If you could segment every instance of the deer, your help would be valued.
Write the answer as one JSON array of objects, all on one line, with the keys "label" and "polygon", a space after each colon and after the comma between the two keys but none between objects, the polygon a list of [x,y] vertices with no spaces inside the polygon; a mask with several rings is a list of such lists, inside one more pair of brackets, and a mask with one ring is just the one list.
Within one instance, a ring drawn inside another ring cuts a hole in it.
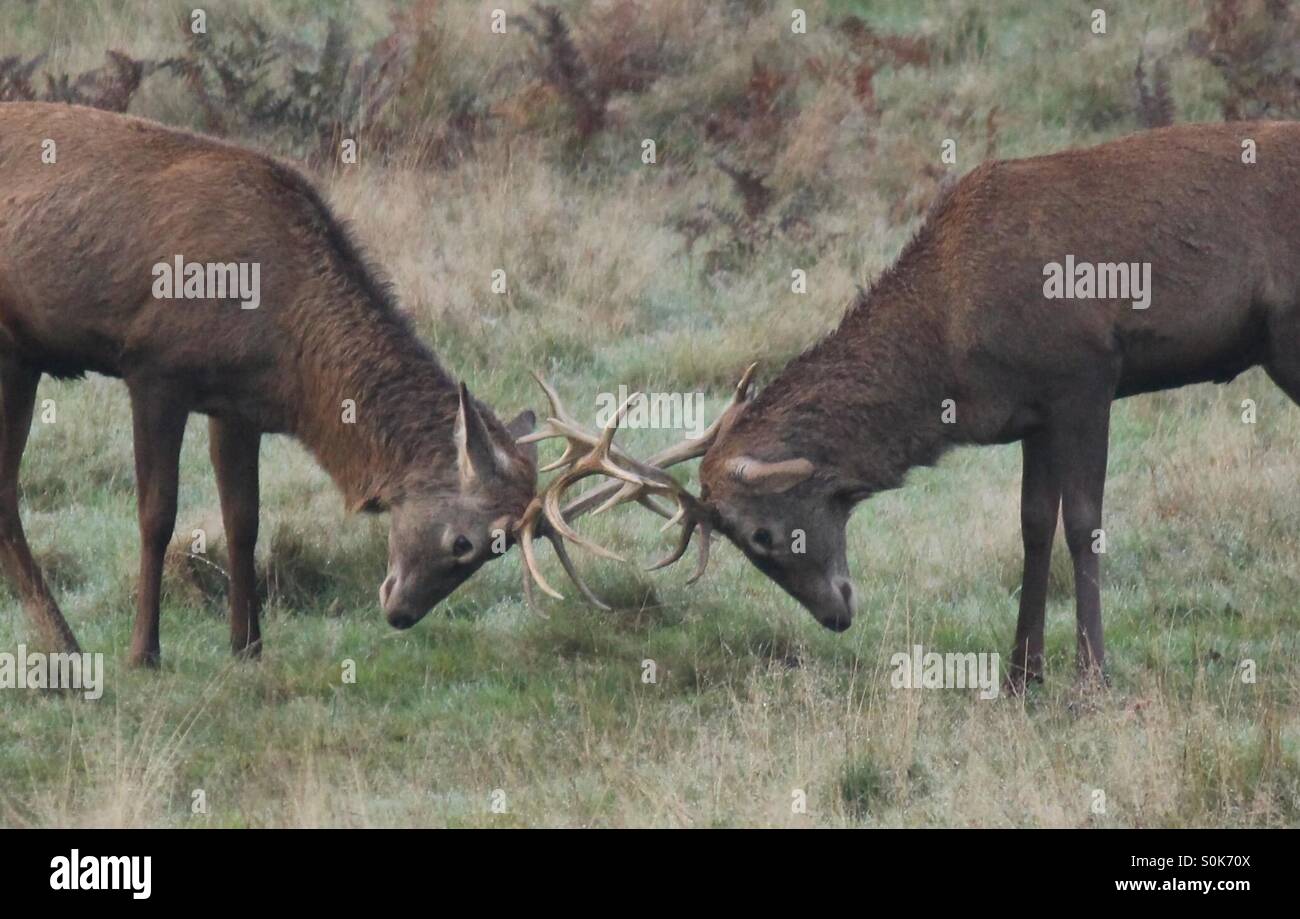
[{"label": "deer", "polygon": [[[142,667],[160,664],[160,595],[165,553],[176,521],[180,449],[189,414],[205,414],[229,556],[231,650],[240,657],[258,657],[262,646],[254,564],[259,508],[259,448],[263,434],[286,434],[306,447],[340,490],[350,513],[389,513],[388,570],[378,592],[385,618],[396,629],[410,628],[478,569],[510,547],[536,495],[536,448],[516,444],[536,423],[531,410],[503,423],[448,372],[414,332],[386,285],[309,181],[293,167],[261,153],[133,117],[70,105],[0,103],[0,562],[41,642],[54,649],[78,651],[77,641],[32,555],[19,515],[18,475],[41,377],[76,378],[91,372],[122,379],[130,397],[141,552],[137,604],[128,662]],[[197,286],[195,299],[160,298],[166,267],[181,260],[201,266],[259,265],[255,305]],[[555,535],[534,519],[529,536]]]},{"label": "deer", "polygon": [[[1291,399],[1300,403],[1300,123],[1248,122],[1167,127],[1080,149],[1023,159],[985,162],[941,191],[920,227],[892,266],[855,300],[835,330],[791,361],[756,395],[751,392],[752,367],[706,435],[640,462],[609,448],[588,463],[615,479],[601,488],[600,509],[663,495],[677,501],[678,544],[656,568],[679,560],[698,530],[701,559],[692,581],[704,573],[711,534],[720,533],[829,630],[844,631],[854,619],[857,597],[847,563],[846,526],[856,507],[871,496],[903,485],[909,469],[933,465],[952,447],[1021,443],[1023,464],[1020,511],[1024,561],[1017,623],[1006,686],[1014,694],[1043,679],[1044,627],[1050,558],[1059,524],[1072,560],[1076,611],[1076,669],[1083,688],[1105,686],[1099,551],[1111,405],[1116,399],[1203,382],[1225,383],[1258,364]],[[697,495],[663,471],[669,463],[698,455],[700,488]],[[1122,263],[1138,271],[1131,291],[1098,283],[1100,269]],[[562,477],[547,487],[542,511],[556,530],[566,523],[555,491],[572,484]],[[564,436],[550,421],[536,436]],[[1061,278],[1063,262],[1081,283]],[[1144,270],[1150,285],[1137,295]]]}]

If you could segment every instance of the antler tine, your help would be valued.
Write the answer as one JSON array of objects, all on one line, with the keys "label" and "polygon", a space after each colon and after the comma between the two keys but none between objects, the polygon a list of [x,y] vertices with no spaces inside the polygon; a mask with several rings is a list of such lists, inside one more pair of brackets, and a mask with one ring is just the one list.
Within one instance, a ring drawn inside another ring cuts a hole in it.
[{"label": "antler tine", "polygon": [[[626,480],[608,483],[585,493],[563,508],[564,519],[575,519],[595,508],[594,513],[599,514],[627,502],[636,501],[644,504],[652,493],[677,495],[681,487],[662,470],[702,455],[707,451],[709,444],[703,437],[695,440],[683,440],[653,455],[643,463],[621,456],[621,460],[646,479],[656,479],[637,484]],[[665,517],[670,516],[656,505],[645,504],[654,512]]]},{"label": "antler tine", "polygon": [[621,562],[626,561],[622,556],[584,537],[566,523],[560,506],[557,492],[567,488],[586,475],[575,475],[570,471],[553,483],[558,489],[548,488],[543,499],[543,510],[549,527],[561,537],[569,540],[600,556]]},{"label": "antler tine", "polygon": [[[675,465],[704,455],[715,441],[727,411],[747,400],[758,363],[754,362],[749,365],[742,374],[726,407],[719,414],[699,438],[686,438],[651,456],[642,464],[660,471]],[[565,507],[564,512],[565,519],[574,519],[595,507],[594,514],[603,513],[621,504],[647,497],[647,489],[623,482],[612,482],[587,492]],[[660,511],[656,510],[662,516],[666,516]]]},{"label": "antler tine", "polygon": [[539,468],[538,473],[545,473],[570,466],[584,455],[584,447],[589,447],[584,438],[574,437],[571,429],[557,418],[549,417],[543,426],[536,431],[515,440],[519,444],[529,444],[559,437],[566,438],[565,450],[559,459]]},{"label": "antler tine", "polygon": [[522,583],[523,593],[526,605],[530,611],[534,612],[540,615],[544,618],[550,618],[541,609],[536,600],[533,590],[533,575],[531,570],[526,564],[521,567]]},{"label": "antler tine", "polygon": [[562,538],[551,536],[550,541],[557,556],[566,573],[575,584],[585,599],[593,605],[605,611],[612,609],[592,592],[580,576],[568,553],[563,544]]},{"label": "antler tine", "polygon": [[694,532],[698,528],[700,545],[698,562],[695,571],[686,581],[687,586],[693,584],[701,578],[706,571],[710,557],[710,548],[712,540],[712,528],[708,521],[691,516],[684,509],[670,523],[682,518],[682,528],[676,546],[668,555],[648,567],[646,571],[653,571],[672,565],[683,557],[689,547]]},{"label": "antler tine", "polygon": [[687,508],[685,504],[679,504],[678,510],[660,527],[660,532],[665,532],[671,527],[683,521],[687,513]]},{"label": "antler tine", "polygon": [[635,499],[638,503],[645,507],[657,515],[669,520],[675,515],[664,509],[648,495],[641,495]]},{"label": "antler tine", "polygon": [[547,383],[545,379],[536,371],[531,371],[531,375],[543,390],[551,406],[551,415],[561,419],[568,420],[571,418],[566,411],[560,398],[556,390]]},{"label": "antler tine", "polygon": [[[536,559],[534,541],[537,535],[536,528],[542,512],[542,503],[535,498],[526,510],[520,522],[518,539],[524,561],[523,579],[525,599],[530,608],[545,616],[536,603],[532,588],[534,579],[542,591],[554,598],[561,600],[565,598],[547,582],[541,573]],[[543,534],[551,544],[565,571],[588,601],[603,610],[611,609],[593,593],[582,579],[563,544],[563,539],[548,532]]]},{"label": "antler tine", "polygon": [[580,480],[596,474],[603,474],[637,486],[650,486],[649,482],[639,474],[624,468],[610,458],[614,435],[631,402],[641,396],[637,393],[627,399],[610,418],[594,448],[571,466],[569,470],[550,483],[542,497],[543,510],[548,524],[553,532],[599,555],[623,562],[622,557],[583,537],[568,525],[560,505],[560,498],[567,489]]},{"label": "antler tine", "polygon": [[704,521],[699,521],[700,538],[699,543],[700,547],[697,566],[695,571],[685,582],[688,586],[694,584],[705,574],[710,558],[710,547],[712,534],[710,525]]},{"label": "antler tine", "polygon": [[556,417],[552,416],[546,419],[546,423],[532,433],[516,439],[515,443],[537,443],[559,437],[564,437],[564,454],[552,463],[547,463],[537,472],[552,472],[569,467],[581,459],[587,447],[589,451],[591,436],[574,428]]},{"label": "antler tine", "polygon": [[[696,497],[663,470],[672,466],[704,455],[715,441],[730,410],[748,399],[756,366],[755,362],[744,370],[725,408],[697,439],[686,438],[640,462],[616,447],[613,441],[630,405],[643,395],[636,392],[619,406],[599,434],[588,430],[569,414],[556,391],[535,371],[533,375],[550,402],[551,414],[541,429],[518,440],[521,445],[561,437],[567,442],[563,455],[540,471],[563,469],[528,506],[517,527],[525,564],[525,593],[530,606],[533,602],[530,576],[542,591],[555,598],[563,598],[541,575],[536,561],[534,541],[540,531],[552,544],[566,572],[587,600],[602,609],[609,609],[581,579],[562,541],[567,539],[602,557],[623,561],[621,556],[579,534],[568,522],[594,509],[597,514],[633,500],[667,519],[666,528],[681,522],[682,531],[674,550],[647,570],[656,570],[676,562],[684,555],[697,528],[700,533],[699,563],[686,584],[694,584],[705,572],[709,559],[712,528]],[[586,492],[562,508],[560,499],[576,483],[595,474],[616,479]],[[654,500],[655,495],[671,496],[678,506],[671,515]]]},{"label": "antler tine", "polygon": [[[518,443],[530,443],[561,436],[566,440],[566,448],[562,457],[541,471],[565,468],[529,505],[515,526],[524,559],[527,601],[533,604],[532,579],[548,595],[558,599],[564,599],[542,576],[535,556],[535,540],[540,531],[551,542],[564,569],[586,599],[602,609],[610,609],[590,589],[581,578],[562,541],[567,539],[599,555],[621,561],[622,557],[585,538],[568,525],[560,508],[560,499],[566,490],[581,479],[598,474],[608,475],[634,487],[649,484],[642,475],[615,462],[614,455],[631,465],[639,465],[614,447],[613,439],[632,402],[642,396],[635,393],[620,406],[599,434],[588,431],[567,412],[557,393],[538,373],[534,377],[547,396],[553,414],[542,429],[518,439]],[[647,498],[641,501],[660,514],[668,514]]]},{"label": "antler tine", "polygon": [[759,362],[752,362],[742,374],[734,390],[731,402],[732,405],[747,401],[755,372]]},{"label": "antler tine", "polygon": [[[593,516],[597,516],[612,508],[628,501],[634,500],[634,496],[640,495],[641,486],[622,481],[609,484],[619,486],[611,496],[591,512]],[[579,502],[575,502],[563,509],[566,516],[570,515],[571,509],[581,502],[579,498]],[[605,491],[610,490],[603,487],[597,491]]]},{"label": "antler tine", "polygon": [[[590,446],[586,439],[595,436],[581,430],[581,427],[565,408],[556,390],[536,371],[530,371],[531,375],[542,389],[547,398],[551,410],[545,425],[541,429],[517,439],[517,443],[523,444],[534,443],[557,437],[564,437],[572,443],[575,433],[586,435],[577,439],[585,446]],[[551,468],[560,468],[556,463],[540,471],[546,471]],[[570,451],[566,449],[566,457]]]},{"label": "antler tine", "polygon": [[565,451],[559,459],[540,468],[537,472],[542,473],[568,467],[574,464],[583,454],[580,442],[576,441],[554,424],[555,419],[548,419],[546,425],[537,431],[517,440],[518,444],[527,444],[557,437],[566,437]]},{"label": "antler tine", "polygon": [[685,553],[689,547],[690,541],[697,524],[694,520],[686,519],[684,523],[675,548],[668,555],[646,568],[647,571],[654,571],[668,566],[679,560]]},{"label": "antler tine", "polygon": [[539,588],[548,595],[557,599],[564,599],[562,595],[549,584],[542,575],[536,560],[534,542],[536,535],[536,526],[541,513],[541,502],[535,497],[526,510],[518,525],[518,540],[524,561],[524,580],[527,587],[526,596],[530,606],[535,607],[530,584],[535,580]]},{"label": "antler tine", "polygon": [[[561,437],[567,441],[564,454],[557,460],[541,468],[538,472],[546,472],[572,466],[600,444],[602,437],[612,438],[612,431],[608,423],[600,433],[593,432],[585,427],[566,410],[558,394],[536,371],[531,374],[544,391],[551,405],[552,413],[541,428],[516,440],[517,444],[528,444]],[[611,445],[605,454],[624,463],[636,462],[616,446]],[[629,404],[642,397],[642,393],[634,393],[618,408],[613,417],[618,418],[625,414]]]},{"label": "antler tine", "polygon": [[[670,520],[674,515],[663,508],[648,495],[643,493],[642,487],[628,482],[618,482],[620,489],[592,512],[593,517],[627,501],[635,501],[659,516]],[[577,516],[572,509],[576,504],[585,503],[587,495],[563,509],[566,519],[571,519]],[[610,489],[601,488],[602,495]]]}]

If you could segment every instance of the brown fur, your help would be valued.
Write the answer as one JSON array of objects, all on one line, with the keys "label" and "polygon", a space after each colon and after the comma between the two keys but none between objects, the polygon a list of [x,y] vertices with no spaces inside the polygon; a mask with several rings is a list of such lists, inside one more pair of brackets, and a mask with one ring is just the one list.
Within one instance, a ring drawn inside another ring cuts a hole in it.
[{"label": "brown fur", "polygon": [[[853,502],[898,485],[912,466],[932,463],[952,445],[1026,441],[1026,581],[1017,646],[1017,664],[1041,654],[1041,606],[1045,599],[1046,562],[1061,500],[1080,593],[1080,662],[1100,665],[1102,653],[1096,558],[1084,549],[1099,526],[1109,404],[1113,398],[1205,381],[1225,381],[1259,363],[1293,399],[1300,399],[1300,123],[1237,123],[1177,126],[1139,134],[1089,149],[980,165],[944,194],[898,260],[846,315],[835,332],[794,360],[737,418],[704,459],[701,476],[711,501],[744,505],[740,518],[762,517],[763,496],[749,494],[725,473],[727,461],[742,455],[772,462],[806,456],[817,468],[802,492]],[[1136,311],[1129,300],[1048,300],[1043,295],[1044,266],[1072,254],[1078,262],[1151,262],[1151,304]],[[1241,163],[1243,138],[1257,141],[1257,164]],[[957,423],[942,423],[941,404],[953,399]]]},{"label": "brown fur", "polygon": [[[162,426],[174,428],[192,410],[244,431],[255,452],[259,433],[287,433],[303,442],[334,480],[352,509],[383,510],[412,497],[455,493],[459,490],[453,429],[458,409],[457,384],[410,329],[388,292],[309,182],[293,169],[262,154],[141,120],[74,106],[15,103],[0,105],[0,362],[17,374],[75,376],[89,370],[123,378],[131,390],[139,431],[149,415],[138,403],[157,400]],[[256,262],[261,264],[261,306],[243,311],[234,300],[159,300],[152,295],[152,266],[180,254],[188,262]],[[519,513],[533,493],[534,470],[499,420],[478,404],[489,433],[518,467],[499,482],[493,497],[501,512]],[[57,142],[57,165],[40,162],[41,140]],[[355,424],[343,424],[343,402],[356,400]],[[52,599],[32,601],[43,610],[54,607]],[[137,472],[141,473],[141,442],[137,435]],[[165,487],[159,517],[168,517]]]}]

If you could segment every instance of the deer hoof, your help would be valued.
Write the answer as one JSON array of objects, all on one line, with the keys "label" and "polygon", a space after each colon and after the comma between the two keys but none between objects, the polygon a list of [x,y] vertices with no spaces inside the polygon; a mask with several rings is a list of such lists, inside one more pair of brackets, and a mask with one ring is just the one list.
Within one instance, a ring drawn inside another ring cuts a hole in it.
[{"label": "deer hoof", "polygon": [[155,649],[149,650],[133,650],[130,655],[129,660],[129,665],[134,668],[152,669],[156,669],[160,666],[161,660],[160,650]]},{"label": "deer hoof", "polygon": [[262,641],[259,639],[243,644],[236,643],[232,646],[233,656],[239,660],[244,660],[255,661],[260,659],[262,648]]}]

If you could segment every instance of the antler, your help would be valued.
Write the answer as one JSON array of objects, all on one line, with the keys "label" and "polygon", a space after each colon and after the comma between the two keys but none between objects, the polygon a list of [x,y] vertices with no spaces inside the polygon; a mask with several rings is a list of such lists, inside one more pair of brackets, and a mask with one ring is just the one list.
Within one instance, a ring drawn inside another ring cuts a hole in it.
[{"label": "antler", "polygon": [[[629,406],[641,393],[634,394],[619,407],[599,435],[587,430],[566,411],[556,391],[534,372],[534,377],[548,397],[552,412],[542,428],[518,440],[522,445],[562,436],[566,441],[566,448],[560,459],[539,471],[563,470],[530,503],[515,526],[524,559],[525,594],[531,605],[533,601],[531,590],[533,579],[543,592],[558,599],[564,599],[542,576],[535,557],[534,541],[539,534],[550,540],[566,572],[589,602],[603,609],[609,609],[583,582],[564,546],[565,538],[601,556],[621,561],[621,556],[583,537],[569,526],[559,501],[564,492],[582,479],[599,474],[614,477],[621,484],[648,485],[638,472],[647,470],[613,445],[613,437]],[[656,512],[668,517],[664,510],[647,497],[641,502]]]},{"label": "antler", "polygon": [[[684,440],[653,455],[644,463],[633,459],[612,443],[614,435],[629,406],[642,395],[636,392],[619,407],[599,435],[585,429],[564,408],[557,393],[537,373],[533,375],[551,402],[552,414],[541,429],[518,440],[522,444],[560,437],[566,438],[566,449],[561,458],[540,471],[566,468],[530,504],[516,526],[525,565],[525,596],[532,605],[532,579],[547,595],[563,599],[543,578],[536,562],[533,542],[541,534],[550,540],[566,572],[589,602],[608,610],[579,577],[562,542],[566,538],[604,557],[622,561],[620,556],[580,536],[567,523],[594,508],[597,514],[632,500],[669,519],[664,528],[680,522],[683,527],[675,550],[647,570],[655,570],[674,563],[685,554],[695,529],[701,530],[700,560],[688,583],[695,583],[707,569],[711,531],[710,516],[702,503],[663,470],[674,465],[704,455],[717,437],[728,411],[747,400],[756,364],[751,364],[742,376],[727,407],[699,438]],[[607,475],[617,480],[591,490],[561,509],[560,500],[565,491],[582,479],[597,474]],[[670,515],[653,500],[654,495],[671,496],[677,503],[677,512]]]},{"label": "antler", "polygon": [[[659,472],[685,461],[703,456],[713,444],[729,411],[749,398],[749,393],[757,362],[746,368],[735,388],[729,402],[699,438],[687,438],[651,456],[642,464]],[[618,505],[645,497],[647,491],[634,483],[613,482],[590,491],[564,508],[565,517],[575,517],[598,505],[594,513],[602,513]],[[688,502],[695,497],[678,485],[674,490],[674,497],[683,496]],[[668,522],[675,523],[681,519],[681,504],[679,500],[679,511]],[[676,482],[665,474],[662,478],[672,482],[675,487]]]}]

